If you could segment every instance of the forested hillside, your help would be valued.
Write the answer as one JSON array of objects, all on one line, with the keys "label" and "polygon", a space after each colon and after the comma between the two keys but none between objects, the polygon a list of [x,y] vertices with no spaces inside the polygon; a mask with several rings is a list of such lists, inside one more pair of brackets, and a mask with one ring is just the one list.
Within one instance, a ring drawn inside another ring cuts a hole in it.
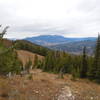
[{"label": "forested hillside", "polygon": [[48,46],[48,48],[50,48],[54,50],[58,50],[65,51],[69,53],[78,54],[82,54],[82,50],[85,45],[87,49],[87,54],[89,55],[93,55],[94,53],[96,42],[95,40],[85,40],[83,41],[72,42],[68,43],[60,44],[52,46]]},{"label": "forested hillside", "polygon": [[87,53],[87,49],[84,45],[84,47],[82,51],[83,53],[80,55],[73,55],[66,53],[62,51],[56,51],[48,52],[48,53],[45,59],[44,64],[44,65],[39,68],[41,68],[45,71],[57,73],[60,73],[62,78],[64,73],[69,73],[73,75],[73,78],[78,78],[76,77],[84,78],[88,78],[98,82],[100,82],[100,77],[99,79],[100,73],[100,37],[99,35],[97,41],[96,45],[95,52],[94,56],[88,56]]},{"label": "forested hillside", "polygon": [[48,49],[45,47],[31,43],[31,42],[24,40],[18,40],[13,42],[15,43],[13,44],[16,44],[15,48],[19,50],[21,49],[22,50],[26,50],[31,52],[36,53],[43,56],[46,56],[47,52],[51,49]]}]

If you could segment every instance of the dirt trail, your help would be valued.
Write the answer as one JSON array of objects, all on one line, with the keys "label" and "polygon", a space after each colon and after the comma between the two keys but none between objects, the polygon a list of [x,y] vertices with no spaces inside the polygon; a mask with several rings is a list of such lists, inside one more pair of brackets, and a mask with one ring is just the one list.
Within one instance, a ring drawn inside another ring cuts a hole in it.
[{"label": "dirt trail", "polygon": [[[75,100],[75,98],[74,95],[72,94],[71,88],[67,84],[65,84],[65,81],[63,79],[60,79],[58,78],[58,75],[54,75],[54,74],[47,74],[48,73],[42,72],[38,70],[38,71],[32,71],[33,74],[37,77],[37,76],[42,78],[44,77],[45,80],[48,80],[49,79],[50,82],[53,83],[53,85],[60,86],[60,88],[59,91],[57,92],[57,94],[54,95],[54,98],[52,100]],[[39,76],[40,75],[40,76]],[[45,76],[45,77],[44,77]],[[34,78],[35,78],[35,77]]]}]

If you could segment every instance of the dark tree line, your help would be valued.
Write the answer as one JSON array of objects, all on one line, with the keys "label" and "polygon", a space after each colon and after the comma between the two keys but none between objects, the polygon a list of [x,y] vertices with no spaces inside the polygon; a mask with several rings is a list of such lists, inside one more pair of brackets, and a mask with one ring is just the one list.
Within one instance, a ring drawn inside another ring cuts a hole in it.
[{"label": "dark tree line", "polygon": [[13,42],[15,43],[13,44],[16,44],[15,48],[18,49],[30,51],[30,52],[38,54],[44,56],[46,56],[48,51],[50,50],[46,48],[32,43],[28,41],[24,40],[18,40]]}]

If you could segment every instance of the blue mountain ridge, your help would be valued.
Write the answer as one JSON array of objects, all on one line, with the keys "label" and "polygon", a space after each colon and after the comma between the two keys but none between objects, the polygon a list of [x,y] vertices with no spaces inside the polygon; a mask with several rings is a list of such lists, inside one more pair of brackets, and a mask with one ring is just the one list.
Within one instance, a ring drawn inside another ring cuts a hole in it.
[{"label": "blue mountain ridge", "polygon": [[40,35],[40,36],[25,38],[25,40],[27,40],[33,43],[35,43],[43,46],[54,45],[62,44],[72,42],[80,41],[84,41],[88,40],[91,41],[95,41],[96,39],[96,37],[86,37],[80,38],[76,38],[72,37],[74,38],[59,36],[61,35]]}]

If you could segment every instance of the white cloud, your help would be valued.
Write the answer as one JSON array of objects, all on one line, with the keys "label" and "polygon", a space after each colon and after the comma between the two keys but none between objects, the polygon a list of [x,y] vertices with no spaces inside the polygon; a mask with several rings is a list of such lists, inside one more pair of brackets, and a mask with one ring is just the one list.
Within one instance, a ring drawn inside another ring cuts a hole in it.
[{"label": "white cloud", "polygon": [[68,36],[73,36],[71,37],[78,36],[97,36],[97,32],[100,31],[100,13],[99,15],[100,9],[100,0],[0,0],[0,23],[4,25],[10,25],[10,28],[6,37],[17,38],[21,38],[28,37],[36,35],[51,34],[61,35]]}]

